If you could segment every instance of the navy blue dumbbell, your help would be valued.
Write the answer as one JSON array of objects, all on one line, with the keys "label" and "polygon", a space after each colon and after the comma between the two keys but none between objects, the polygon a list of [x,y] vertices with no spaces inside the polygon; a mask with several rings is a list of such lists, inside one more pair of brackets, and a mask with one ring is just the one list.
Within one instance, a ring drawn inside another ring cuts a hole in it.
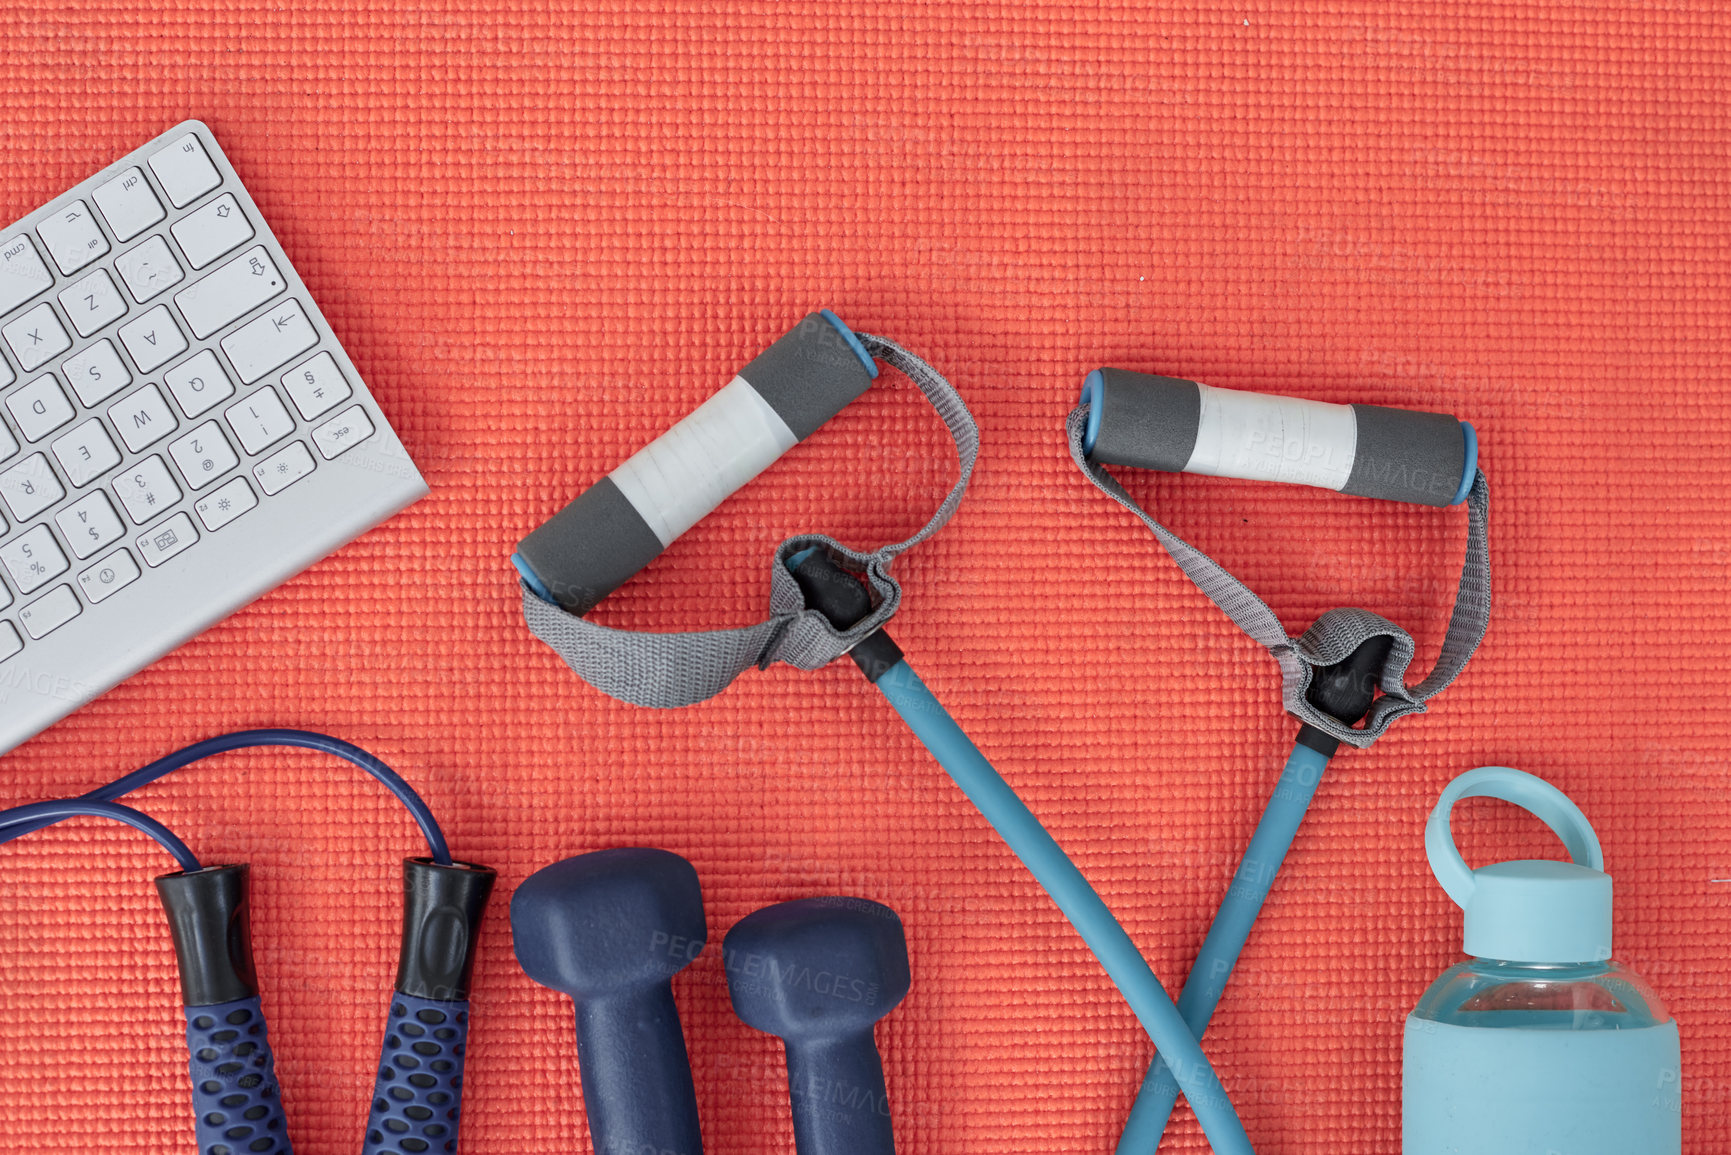
[{"label": "navy blue dumbbell", "polygon": [[531,875],[516,891],[510,904],[514,943],[519,964],[534,981],[571,996],[575,1005],[580,1078],[594,1149],[602,1155],[649,1152],[659,1155],[700,1155],[702,1147],[695,1093],[686,1046],[671,988],[671,978],[700,954],[707,939],[701,892],[695,869],[679,855],[651,848],[616,848],[559,861]]},{"label": "navy blue dumbbell", "polygon": [[873,1026],[899,1004],[910,988],[910,973],[902,922],[888,906],[858,898],[820,897],[785,902],[755,912],[736,924],[724,939],[724,959],[734,1011],[747,1024],[784,1040],[796,1146],[800,1155],[894,1155],[894,1141],[882,1063],[873,1038]]}]

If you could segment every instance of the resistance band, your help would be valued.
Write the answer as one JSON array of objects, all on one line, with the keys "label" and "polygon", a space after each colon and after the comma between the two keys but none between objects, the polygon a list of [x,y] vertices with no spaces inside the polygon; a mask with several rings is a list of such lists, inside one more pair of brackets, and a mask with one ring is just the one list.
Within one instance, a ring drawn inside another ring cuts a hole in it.
[{"label": "resistance band", "polygon": [[[1248,635],[1268,648],[1282,668],[1284,704],[1302,723],[1294,748],[1180,994],[1177,1007],[1193,1038],[1201,1039],[1329,761],[1341,743],[1368,747],[1396,718],[1425,709],[1426,701],[1453,681],[1481,641],[1489,620],[1488,487],[1477,465],[1477,436],[1471,425],[1446,415],[1363,405],[1341,405],[1214,388],[1187,380],[1105,369],[1090,373],[1066,426],[1072,457],[1091,482],[1140,518],[1189,577]],[[1441,655],[1431,673],[1413,687],[1403,681],[1415,649],[1410,634],[1379,616],[1360,609],[1331,609],[1300,638],[1291,638],[1266,604],[1222,567],[1149,516],[1102,467],[1107,464],[1317,486],[1365,497],[1438,506],[1469,503],[1467,556]],[[1156,1150],[1182,1087],[1171,1067],[1184,1058],[1158,1048],[1119,1142],[1118,1155],[1148,1155]]]},{"label": "resistance band", "polygon": [[[1250,1155],[1249,1139],[1205,1054],[1139,952],[1093,888],[916,677],[881,629],[900,604],[901,589],[889,571],[894,558],[934,533],[950,518],[969,482],[978,447],[978,428],[958,393],[924,361],[884,338],[852,334],[828,311],[812,315],[742,370],[726,389],[522,541],[513,560],[522,578],[522,605],[528,626],[586,681],[611,696],[642,706],[678,707],[710,698],[750,667],[780,662],[816,670],[851,650],[863,668],[875,661],[873,680],[1072,922],[1118,987],[1159,1051],[1177,1060],[1177,1077],[1216,1153]],[[960,477],[928,524],[908,540],[861,554],[823,535],[798,535],[779,545],[771,572],[770,619],[736,630],[647,634],[603,628],[579,615],[641,568],[676,536],[858,394],[876,374],[873,356],[898,369],[919,387],[945,422],[957,444]],[[814,607],[817,582],[847,598],[847,612],[833,617]],[[782,395],[812,397],[810,416],[796,426],[783,410]],[[786,374],[798,389],[761,384]],[[677,483],[647,480],[661,471],[678,475]],[[770,433],[751,433],[755,423],[769,423]]]}]

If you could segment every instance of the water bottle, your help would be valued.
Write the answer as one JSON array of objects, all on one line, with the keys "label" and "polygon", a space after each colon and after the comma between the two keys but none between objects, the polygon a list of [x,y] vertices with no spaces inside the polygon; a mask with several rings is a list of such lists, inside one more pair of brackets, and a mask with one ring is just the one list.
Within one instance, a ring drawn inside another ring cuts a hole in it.
[{"label": "water bottle", "polygon": [[[1677,1026],[1652,988],[1635,973],[1611,960],[1612,886],[1597,837],[1582,812],[1559,790],[1535,776],[1507,767],[1484,767],[1459,776],[1445,789],[1426,825],[1426,852],[1439,883],[1464,912],[1464,947],[1472,959],[1449,968],[1432,984],[1406,1022],[1403,1076],[1403,1155],[1681,1155],[1680,1045]],[[1459,799],[1490,796],[1514,803],[1539,817],[1562,839],[1572,861],[1502,861],[1473,870],[1461,858],[1450,829],[1450,810]]]}]

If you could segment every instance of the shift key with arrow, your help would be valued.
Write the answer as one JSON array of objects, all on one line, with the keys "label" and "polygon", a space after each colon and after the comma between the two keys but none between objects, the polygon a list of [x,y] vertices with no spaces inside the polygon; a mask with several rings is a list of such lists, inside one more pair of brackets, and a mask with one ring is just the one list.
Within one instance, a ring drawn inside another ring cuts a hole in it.
[{"label": "shift key with arrow", "polygon": [[233,194],[224,194],[174,224],[171,230],[192,269],[201,269],[253,237],[254,229]]},{"label": "shift key with arrow", "polygon": [[255,246],[175,295],[174,300],[195,336],[202,340],[217,332],[256,307],[283,292],[286,283],[263,246]]}]

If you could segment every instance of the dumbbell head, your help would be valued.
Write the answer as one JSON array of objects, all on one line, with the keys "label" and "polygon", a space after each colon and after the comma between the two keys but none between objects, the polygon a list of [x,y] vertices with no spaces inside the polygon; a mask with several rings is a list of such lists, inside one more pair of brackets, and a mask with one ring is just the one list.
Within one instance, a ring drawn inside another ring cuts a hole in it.
[{"label": "dumbbell head", "polygon": [[524,971],[537,982],[583,1000],[667,982],[700,954],[707,939],[701,892],[695,868],[679,855],[652,848],[614,848],[563,860],[539,870],[518,887],[510,903],[515,952]]},{"label": "dumbbell head", "polygon": [[906,996],[911,982],[904,930],[897,914],[886,906],[859,898],[819,897],[786,902],[757,911],[734,926],[724,940],[724,958],[734,1010],[747,1025],[793,1042],[824,1039],[868,1031]]},{"label": "dumbbell head", "polygon": [[516,890],[511,907],[515,951],[522,967],[533,980],[573,997],[580,1075],[594,1150],[602,1152],[669,1152],[675,1155],[701,1155],[702,1143],[694,1086],[670,979],[700,954],[707,939],[701,894],[695,869],[679,855],[650,848],[618,848],[560,861],[535,873]]}]

